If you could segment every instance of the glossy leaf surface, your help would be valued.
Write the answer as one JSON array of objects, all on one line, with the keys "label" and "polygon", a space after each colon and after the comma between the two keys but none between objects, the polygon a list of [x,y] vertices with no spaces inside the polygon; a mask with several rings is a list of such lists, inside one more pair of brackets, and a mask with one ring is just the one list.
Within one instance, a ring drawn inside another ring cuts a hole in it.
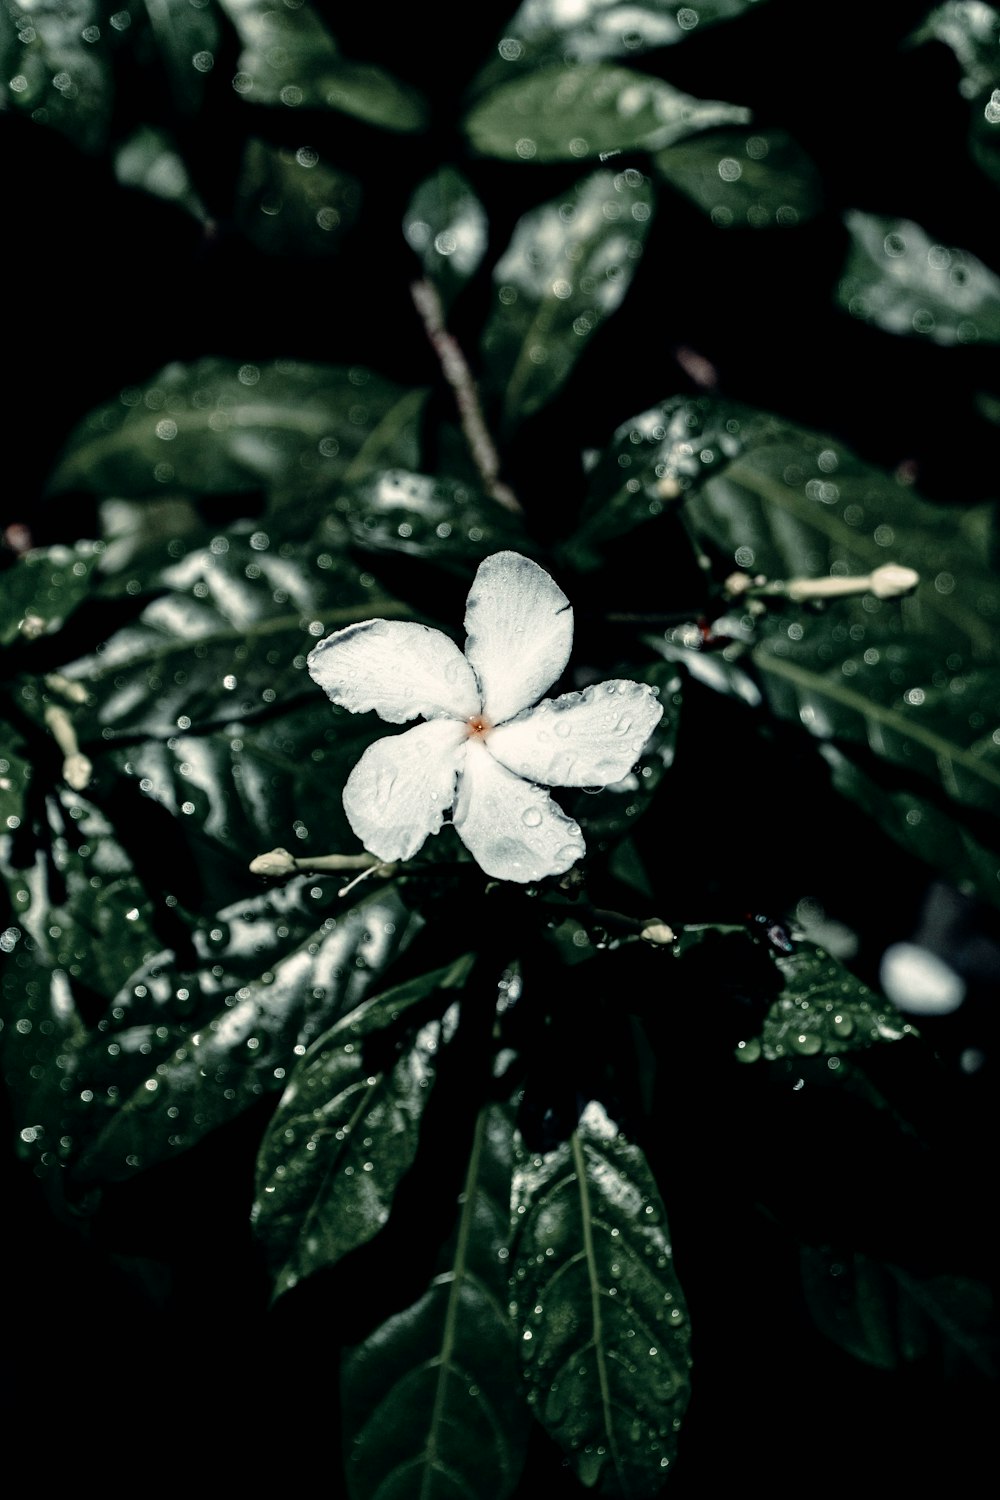
[{"label": "glossy leaf surface", "polygon": [[534,413],[563,385],[595,330],[621,304],[640,258],[652,211],[652,196],[648,182],[637,170],[598,170],[571,192],[530,212],[519,222],[510,245],[494,269],[496,301],[483,337],[483,358],[489,385],[503,394],[505,420],[512,424]]},{"label": "glossy leaf surface", "polygon": [[515,1169],[513,1200],[517,1230],[511,1258],[514,1294],[523,1328],[522,1356],[532,1407],[548,1433],[560,1444],[582,1481],[608,1495],[637,1500],[657,1494],[675,1453],[676,1427],[688,1400],[689,1332],[683,1294],[674,1275],[663,1206],[641,1151],[622,1136],[599,1103],[588,1104],[571,1139],[552,1151],[533,1156],[526,1153]]},{"label": "glossy leaf surface", "polygon": [[822,187],[819,172],[804,151],[783,130],[722,131],[700,134],[657,153],[654,166],[660,176],[692,200],[719,227],[792,227],[813,217],[822,208]]},{"label": "glossy leaf surface", "polygon": [[516,1330],[508,1314],[507,1260],[510,1235],[510,1190],[513,1151],[510,1113],[500,1106],[485,1107],[477,1121],[454,1229],[431,1284],[417,1301],[391,1317],[345,1356],[342,1377],[350,1493],[358,1500],[393,1494],[448,1500],[457,1495],[502,1500],[513,1492],[523,1461],[528,1412],[521,1387]]}]

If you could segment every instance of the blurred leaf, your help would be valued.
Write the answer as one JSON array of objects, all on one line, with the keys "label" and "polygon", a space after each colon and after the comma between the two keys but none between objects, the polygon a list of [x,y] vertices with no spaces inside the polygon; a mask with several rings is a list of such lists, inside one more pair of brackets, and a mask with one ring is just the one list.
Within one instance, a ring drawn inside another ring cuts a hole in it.
[{"label": "blurred leaf", "polygon": [[970,140],[972,154],[978,164],[995,182],[1000,183],[1000,11],[980,0],[949,0],[929,14],[912,39],[916,43],[934,39],[951,48],[962,70],[961,94],[970,102],[971,123]]},{"label": "blurred leaf", "polygon": [[427,121],[424,102],[418,93],[378,67],[346,60],[322,22],[307,5],[274,8],[270,0],[219,0],[222,9],[232,22],[243,46],[233,87],[250,102],[294,108],[333,109],[390,130],[402,132],[421,130]]},{"label": "blurred leaf", "polygon": [[[371,895],[346,910],[331,887],[296,882],[263,898],[249,898],[215,916],[195,931],[194,950],[204,967],[184,970],[172,952],[157,954],[119,993],[104,1027],[91,1033],[72,1061],[74,1084],[92,1093],[96,1111],[111,1108],[87,1144],[75,1172],[81,1181],[100,1183],[122,1179],[191,1148],[209,1132],[238,1117],[263,1096],[286,1088],[287,1076],[318,1033],[361,1001],[418,926],[391,890]],[[283,919],[274,931],[274,914]]]},{"label": "blurred leaf", "polygon": [[92,589],[92,575],[101,558],[101,548],[91,542],[78,542],[72,547],[61,544],[29,551],[0,574],[0,645],[6,646],[21,638],[29,640],[56,632]]},{"label": "blurred leaf", "polygon": [[657,78],[599,62],[568,66],[546,66],[497,86],[475,102],[465,120],[465,131],[472,146],[479,154],[510,160],[535,160],[543,162],[589,158],[618,151],[657,150],[713,125],[748,123],[750,111],[730,104],[694,99]]},{"label": "blurred leaf", "polygon": [[508,75],[553,61],[591,62],[609,57],[632,56],[678,42],[717,23],[738,17],[764,0],[708,0],[695,8],[678,6],[671,0],[647,0],[643,3],[628,3],[624,0],[588,0],[569,8],[554,0],[525,0],[508,24],[498,48],[499,58],[484,71],[487,78]]},{"label": "blurred leaf", "polygon": [[446,311],[458,293],[476,271],[486,251],[488,240],[488,224],[485,210],[465,178],[450,166],[445,166],[417,188],[404,214],[403,231],[407,242],[419,258],[425,275],[436,286]]},{"label": "blurred leaf", "polygon": [[352,487],[336,503],[336,513],[344,519],[355,542],[366,550],[427,558],[467,579],[484,556],[509,548],[523,552],[534,551],[533,543],[524,533],[520,518],[487,499],[466,484],[446,478],[435,478],[402,470],[390,470],[374,474]]},{"label": "blurred leaf", "polygon": [[170,364],[145,386],[126,388],[119,399],[93,411],[71,436],[49,485],[51,491],[79,488],[132,498],[175,488],[199,494],[292,488],[298,497],[326,489],[336,479],[390,462],[414,462],[414,434],[421,394],[386,381],[364,369],[304,364],[285,359],[258,365],[207,357],[192,365]]},{"label": "blurred leaf", "polygon": [[293,1073],[260,1148],[253,1221],[271,1267],[276,1298],[316,1271],[336,1264],[346,1253],[371,1239],[388,1219],[396,1187],[416,1156],[420,1120],[436,1076],[436,1053],[454,1032],[458,1009],[451,1003],[443,1018],[433,1018],[394,1043],[382,1042],[377,1062],[364,1039],[435,994],[446,995],[465,980],[469,966],[465,960],[396,987],[335,1025],[312,1046]]},{"label": "blurred leaf", "polygon": [[193,185],[185,163],[172,138],[165,131],[143,125],[116,149],[114,164],[116,177],[121,186],[137,189],[183,208],[202,224],[209,217]]},{"label": "blurred leaf", "polygon": [[551,1152],[522,1157],[515,1170],[512,1192],[516,1231],[511,1257],[513,1293],[524,1329],[522,1355],[530,1402],[543,1426],[559,1444],[583,1483],[625,1500],[640,1500],[656,1492],[676,1451],[676,1433],[688,1399],[689,1333],[684,1296],[674,1274],[663,1206],[642,1152],[622,1136],[598,1102],[588,1104],[571,1138]]},{"label": "blurred leaf", "polygon": [[720,227],[739,226],[762,227],[793,226],[816,215],[822,207],[823,192],[820,174],[812,161],[791,137],[779,129],[760,131],[714,131],[666,148],[653,159],[658,174],[687,196]]},{"label": "blurred leaf", "polygon": [[834,788],[858,804],[896,842],[966,894],[996,905],[1000,903],[1000,851],[988,849],[966,824],[975,820],[955,818],[953,810],[909,786],[899,786],[896,772],[874,776],[875,765],[862,769],[857,760],[830,743],[822,744],[821,753],[831,769]]},{"label": "blurred leaf", "polygon": [[8,728],[3,742],[0,746],[0,834],[8,830],[14,830],[19,826],[23,816],[25,795],[31,779],[32,769],[30,763],[22,753],[25,747]]},{"label": "blurred leaf", "polygon": [[322,162],[317,152],[308,147],[290,148],[273,146],[256,138],[247,143],[237,193],[237,221],[244,232],[264,253],[319,256],[335,252],[358,218],[362,188],[357,179]]},{"label": "blurred leaf", "polygon": [[823,1247],[802,1246],[801,1271],[806,1303],[819,1329],[839,1347],[864,1362],[891,1371],[941,1350],[949,1376],[957,1374],[970,1364],[990,1378],[996,1378],[997,1364],[992,1295],[988,1286],[967,1277],[949,1274],[915,1276],[898,1266],[872,1258],[857,1251],[842,1253]]},{"label": "blurred leaf", "polygon": [[874,1043],[898,1041],[913,1031],[889,1002],[874,993],[838,961],[811,942],[798,941],[792,954],[776,956],[774,960],[784,979],[783,991],[768,1010],[760,1035],[739,1043],[737,1055],[741,1061],[752,1062],[762,1056],[770,1062],[782,1057],[833,1056],[870,1046]]},{"label": "blurred leaf", "polygon": [[685,396],[667,400],[619,426],[590,473],[579,527],[564,547],[566,557],[578,568],[592,569],[602,565],[602,544],[660,516],[688,490],[695,490],[708,474],[724,466],[747,446],[760,441],[775,420],[732,402]]},{"label": "blurred leaf", "polygon": [[889,333],[922,336],[942,345],[1000,342],[1000,279],[972,254],[935,243],[919,225],[907,220],[886,218],[852,211],[845,217],[852,243],[837,293],[838,305],[861,320],[871,322]]},{"label": "blurred leaf", "polygon": [[510,246],[493,270],[498,297],[482,340],[486,382],[504,395],[504,421],[512,425],[537,411],[562,387],[594,331],[622,302],[641,254],[651,215],[652,196],[647,180],[635,169],[618,173],[602,169],[582,181],[570,194],[531,210],[518,222]]},{"label": "blurred leaf", "polygon": [[1,0],[0,15],[0,101],[65,134],[85,151],[98,152],[106,143],[113,102],[113,77],[105,43],[102,38],[103,7],[94,0],[38,0],[28,5],[19,0]]},{"label": "blurred leaf", "polygon": [[512,1128],[509,1110],[493,1104],[479,1114],[455,1228],[430,1287],[416,1303],[395,1314],[346,1356],[342,1373],[345,1433],[348,1444],[350,1493],[358,1500],[393,1493],[442,1500],[460,1493],[482,1500],[504,1500],[514,1489],[522,1466],[528,1416],[520,1387],[516,1332],[507,1314]]},{"label": "blurred leaf", "polygon": [[[142,14],[146,20],[159,57],[166,72],[174,108],[183,115],[195,115],[203,104],[209,75],[213,69],[220,42],[220,28],[215,6],[202,0],[143,0]],[[145,51],[140,42],[138,49],[140,61],[145,62]],[[137,14],[131,13],[134,22]]]}]

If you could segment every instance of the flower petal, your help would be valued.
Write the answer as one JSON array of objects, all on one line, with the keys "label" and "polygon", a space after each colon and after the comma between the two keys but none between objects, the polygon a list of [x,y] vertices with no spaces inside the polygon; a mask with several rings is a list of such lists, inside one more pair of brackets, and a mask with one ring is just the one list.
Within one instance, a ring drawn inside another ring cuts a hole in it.
[{"label": "flower petal", "polygon": [[487,748],[502,765],[519,776],[549,785],[570,786],[602,786],[620,780],[629,771],[662,715],[662,706],[648,685],[615,679],[543,702],[515,720],[490,730]]},{"label": "flower petal", "polygon": [[369,746],[351,773],[344,788],[343,803],[350,825],[367,850],[386,861],[406,859],[415,854],[430,834],[438,832],[455,797],[455,782],[463,760],[467,734],[466,724],[450,720],[439,720],[419,725],[399,735],[383,738]]},{"label": "flower petal", "polygon": [[573,636],[573,612],[566,596],[546,571],[525,556],[508,551],[491,555],[480,565],[468,597],[465,624],[468,635],[466,654],[477,673],[482,692],[484,714],[497,725],[536,701],[561,674],[568,660]]},{"label": "flower petal", "polygon": [[307,662],[310,673],[334,702],[354,712],[376,711],[386,722],[402,723],[417,717],[467,719],[480,712],[480,699],[473,672],[456,644],[440,632],[417,623],[376,620],[351,625],[327,637],[310,652]]},{"label": "flower petal", "polygon": [[453,821],[456,830],[483,870],[493,877],[522,883],[565,872],[586,850],[579,826],[567,816],[541,788],[524,781],[498,764],[484,743],[469,739]]}]

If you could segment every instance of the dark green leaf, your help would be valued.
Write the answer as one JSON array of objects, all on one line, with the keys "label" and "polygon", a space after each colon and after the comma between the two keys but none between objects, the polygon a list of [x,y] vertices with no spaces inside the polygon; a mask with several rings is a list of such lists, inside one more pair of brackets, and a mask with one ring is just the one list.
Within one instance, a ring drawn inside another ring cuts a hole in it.
[{"label": "dark green leaf", "polygon": [[569,66],[545,66],[494,88],[476,101],[465,120],[465,131],[473,148],[483,155],[506,159],[545,162],[591,158],[610,152],[640,149],[657,150],[714,125],[747,123],[750,111],[732,104],[694,99],[655,77],[598,62]]},{"label": "dark green leaf", "polygon": [[483,338],[483,357],[488,384],[504,394],[504,415],[508,425],[520,421],[544,405],[565,382],[594,331],[622,302],[641,254],[650,219],[652,199],[647,180],[634,168],[618,173],[606,169],[593,173],[568,194],[527,213],[517,226],[510,246],[493,271],[497,300]]},{"label": "dark green leaf", "polygon": [[[282,1295],[304,1277],[335,1264],[351,1250],[371,1239],[387,1220],[396,1188],[415,1158],[421,1116],[436,1076],[436,1054],[454,1031],[458,1011],[452,1003],[442,1019],[434,1017],[389,1049],[383,1043],[381,1061],[373,1063],[363,1040],[373,1030],[371,1006],[345,1018],[316,1041],[294,1071],[260,1149],[253,1220],[273,1273],[275,1297]],[[441,992],[447,1005],[449,990],[464,982],[469,966],[464,962],[423,976],[378,997],[377,1023],[386,1024],[427,998]]]},{"label": "dark green leaf", "polygon": [[82,150],[99,151],[106,142],[113,101],[113,81],[106,45],[102,37],[103,8],[94,0],[40,0],[29,7],[12,0],[3,0],[0,12],[0,101],[69,136]]},{"label": "dark green leaf", "polygon": [[774,421],[748,408],[706,397],[684,397],[663,402],[619,426],[590,474],[580,526],[565,547],[566,555],[576,567],[593,568],[601,565],[603,544],[661,515],[687,491],[696,489],[706,477],[763,437]]},{"label": "dark green leaf", "polygon": [[426,120],[426,108],[419,94],[378,67],[347,60],[340,55],[336,42],[316,15],[306,5],[274,7],[268,0],[219,0],[244,45],[233,86],[242,97],[254,103],[339,111],[390,130],[404,132],[422,129]]},{"label": "dark green leaf", "polygon": [[205,223],[208,217],[204,206],[193,185],[185,163],[173,139],[164,131],[144,125],[134,132],[116,151],[114,164],[117,181],[125,187],[138,189],[183,208],[200,222]]},{"label": "dark green leaf", "polygon": [[934,38],[952,49],[962,70],[961,93],[969,101],[971,118],[970,141],[972,153],[979,165],[995,182],[1000,183],[1000,11],[981,0],[950,0],[930,13],[913,38],[917,43]]},{"label": "dark green leaf", "polygon": [[525,536],[520,518],[458,481],[391,469],[371,476],[346,491],[336,503],[336,513],[344,518],[354,541],[365,550],[428,558],[468,579],[484,556],[508,548],[523,552],[533,551],[531,540]]},{"label": "dark green leaf", "polygon": [[407,242],[419,257],[425,275],[436,287],[446,310],[480,264],[487,247],[488,225],[485,211],[466,179],[453,168],[445,166],[418,187],[404,214],[403,231]]},{"label": "dark green leaf", "polygon": [[101,547],[91,542],[80,542],[71,547],[59,544],[51,547],[34,549],[20,558],[0,575],[0,645],[8,645],[19,638],[30,640],[57,632],[65,620],[92,589],[92,573],[101,560]]},{"label": "dark green leaf", "polygon": [[354,1500],[420,1495],[423,1500],[453,1500],[457,1496],[502,1500],[512,1493],[521,1469],[528,1416],[521,1390],[516,1333],[507,1312],[512,1130],[509,1110],[492,1105],[481,1112],[474,1135],[456,1228],[430,1287],[416,1303],[393,1316],[346,1356],[342,1376],[345,1430],[349,1445],[349,1486]]},{"label": "dark green leaf", "polygon": [[770,1062],[782,1057],[834,1056],[878,1043],[897,1041],[913,1031],[889,1003],[878,996],[835,959],[812,943],[799,941],[792,954],[776,956],[775,962],[784,979],[783,991],[770,1007],[761,1034],[739,1044],[737,1055],[741,1061],[752,1062],[762,1056]]},{"label": "dark green leaf", "polygon": [[883,1369],[894,1370],[941,1351],[949,1374],[956,1374],[969,1364],[993,1379],[997,1366],[992,1297],[988,1286],[962,1276],[947,1274],[916,1276],[891,1263],[879,1261],[859,1252],[842,1252],[804,1245],[800,1254],[803,1289],[811,1313],[821,1331],[848,1354]]},{"label": "dark green leaf", "polygon": [[265,253],[320,256],[336,252],[344,236],[357,220],[361,199],[361,186],[357,179],[322,162],[314,149],[277,147],[253,138],[247,143],[238,187],[237,222],[250,239]]},{"label": "dark green leaf", "polygon": [[51,491],[78,488],[131,498],[178,490],[201,495],[260,489],[294,492],[298,498],[325,491],[333,481],[393,462],[412,465],[416,458],[413,433],[423,395],[385,381],[362,368],[308,365],[286,359],[258,365],[208,357],[192,365],[170,364],[145,386],[126,388],[119,399],[93,411],[73,433],[50,483]]},{"label": "dark green leaf", "polygon": [[749,226],[753,228],[795,225],[814,216],[822,206],[822,185],[818,170],[803,150],[784,131],[774,129],[763,131],[714,131],[671,146],[658,153],[654,159],[657,172],[709,214],[718,227]]},{"label": "dark green leaf", "polygon": [[560,1443],[583,1483],[625,1500],[642,1500],[657,1493],[675,1454],[677,1430],[688,1398],[689,1334],[683,1294],[674,1274],[663,1206],[641,1150],[622,1136],[597,1101],[588,1104],[571,1139],[545,1155],[525,1156],[516,1168],[512,1193],[517,1233],[511,1257],[514,1293],[524,1329],[522,1351],[531,1404],[546,1430]]},{"label": "dark green leaf", "polygon": [[838,304],[853,315],[891,333],[922,336],[942,345],[1000,342],[1000,278],[970,253],[936,244],[919,225],[907,220],[885,218],[853,211],[845,219],[853,242],[837,292]]},{"label": "dark green leaf", "polygon": [[[298,1058],[333,1019],[359,1003],[418,925],[391,891],[372,895],[345,911],[331,889],[296,881],[281,891],[239,903],[197,929],[194,939],[196,955],[213,968],[183,970],[171,952],[158,954],[120,992],[105,1028],[92,1034],[74,1062],[76,1086],[85,1085],[100,1106],[106,1099],[112,1110],[84,1152],[77,1174],[86,1183],[118,1180],[191,1148],[206,1134],[242,1114],[261,1097],[284,1089]],[[322,901],[334,909],[325,916]]]},{"label": "dark green leaf", "polygon": [[19,828],[23,816],[25,796],[32,772],[30,763],[24,753],[25,748],[22,742],[13,738],[8,730],[0,755],[0,833]]},{"label": "dark green leaf", "polygon": [[143,9],[159,59],[166,72],[174,108],[182,114],[195,115],[203,104],[208,76],[213,70],[220,41],[220,28],[215,6],[206,3],[195,4],[190,0],[146,0]]}]

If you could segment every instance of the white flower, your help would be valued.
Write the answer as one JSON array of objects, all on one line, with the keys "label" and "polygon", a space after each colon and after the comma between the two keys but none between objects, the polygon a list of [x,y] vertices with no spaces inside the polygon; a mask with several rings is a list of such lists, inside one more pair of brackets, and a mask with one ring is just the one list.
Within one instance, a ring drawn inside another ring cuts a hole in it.
[{"label": "white flower", "polygon": [[320,642],[307,658],[310,673],[334,702],[354,712],[376,711],[383,720],[399,724],[421,716],[428,722],[370,745],[350,774],[342,797],[349,822],[366,849],[387,863],[412,857],[430,834],[439,831],[450,809],[455,830],[484,871],[495,878],[525,882],[566,871],[586,851],[580,829],[537,783],[569,787],[600,786],[624,778],[662,715],[662,708],[649,685],[613,679],[555,699],[537,700],[565,669],[572,642],[573,620],[570,602],[548,573],[530,559],[512,552],[499,552],[482,561],[467,599],[465,654],[443,633],[423,625],[375,619],[346,627]]}]

